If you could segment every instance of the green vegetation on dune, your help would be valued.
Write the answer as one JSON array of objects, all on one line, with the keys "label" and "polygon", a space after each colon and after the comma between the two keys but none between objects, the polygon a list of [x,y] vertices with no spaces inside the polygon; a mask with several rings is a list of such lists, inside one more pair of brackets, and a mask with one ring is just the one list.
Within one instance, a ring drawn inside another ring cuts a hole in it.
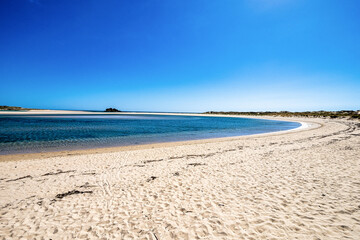
[{"label": "green vegetation on dune", "polygon": [[360,119],[360,110],[355,111],[351,110],[344,110],[340,111],[317,111],[295,112],[284,111],[276,112],[271,111],[259,112],[236,112],[232,111],[228,112],[222,112],[210,111],[203,113],[206,114],[210,114],[231,115],[248,115],[269,116],[294,117],[304,117],[325,118],[345,118]]},{"label": "green vegetation on dune", "polygon": [[14,106],[9,106],[4,105],[0,106],[0,111],[18,111],[33,110],[29,108],[25,108]]}]

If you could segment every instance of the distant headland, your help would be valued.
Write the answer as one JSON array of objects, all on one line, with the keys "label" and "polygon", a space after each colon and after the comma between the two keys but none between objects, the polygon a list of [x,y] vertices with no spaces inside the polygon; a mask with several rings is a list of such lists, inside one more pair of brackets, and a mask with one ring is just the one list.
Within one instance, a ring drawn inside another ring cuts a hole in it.
[{"label": "distant headland", "polygon": [[360,119],[360,110],[355,111],[351,110],[343,110],[339,111],[315,111],[295,112],[283,111],[277,112],[273,111],[257,112],[237,112],[233,111],[227,112],[210,111],[203,113],[206,114],[211,114],[232,115],[241,115],[262,116],[269,116],[290,117],[303,117],[324,118],[347,118]]},{"label": "distant headland", "polygon": [[12,106],[0,105],[0,111],[21,111],[30,110],[34,110],[36,109],[29,108],[25,108],[14,106]]}]

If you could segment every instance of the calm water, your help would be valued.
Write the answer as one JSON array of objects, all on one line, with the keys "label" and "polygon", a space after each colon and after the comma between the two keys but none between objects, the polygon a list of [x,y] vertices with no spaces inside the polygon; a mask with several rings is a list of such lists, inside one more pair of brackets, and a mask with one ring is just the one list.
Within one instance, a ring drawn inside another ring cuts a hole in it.
[{"label": "calm water", "polygon": [[23,153],[64,150],[82,149],[98,147],[121,146],[153,143],[202,139],[245,135],[270,132],[295,128],[300,126],[299,123],[279,121],[251,119],[244,118],[181,116],[153,115],[112,115],[100,114],[98,115],[22,115],[20,116],[0,115],[0,154]]}]

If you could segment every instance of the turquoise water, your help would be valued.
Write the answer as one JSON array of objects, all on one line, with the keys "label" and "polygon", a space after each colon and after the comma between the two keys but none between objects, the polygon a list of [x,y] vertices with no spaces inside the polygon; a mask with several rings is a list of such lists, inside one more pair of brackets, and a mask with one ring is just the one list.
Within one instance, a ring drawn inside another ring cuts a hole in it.
[{"label": "turquoise water", "polygon": [[157,115],[137,115],[125,114],[117,115],[99,114],[97,115],[0,115],[0,154],[27,153],[50,151],[70,150],[103,147],[122,146],[166,142],[237,136],[271,132],[292,129],[300,126],[300,123],[280,121],[229,117],[187,116]]}]

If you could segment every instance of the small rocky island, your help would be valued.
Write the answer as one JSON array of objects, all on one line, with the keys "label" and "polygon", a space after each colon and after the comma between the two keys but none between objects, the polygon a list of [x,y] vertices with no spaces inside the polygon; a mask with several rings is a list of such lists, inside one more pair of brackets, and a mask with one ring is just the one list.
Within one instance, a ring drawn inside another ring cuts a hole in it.
[{"label": "small rocky island", "polygon": [[108,108],[104,111],[107,112],[121,112],[121,111],[115,108]]}]

